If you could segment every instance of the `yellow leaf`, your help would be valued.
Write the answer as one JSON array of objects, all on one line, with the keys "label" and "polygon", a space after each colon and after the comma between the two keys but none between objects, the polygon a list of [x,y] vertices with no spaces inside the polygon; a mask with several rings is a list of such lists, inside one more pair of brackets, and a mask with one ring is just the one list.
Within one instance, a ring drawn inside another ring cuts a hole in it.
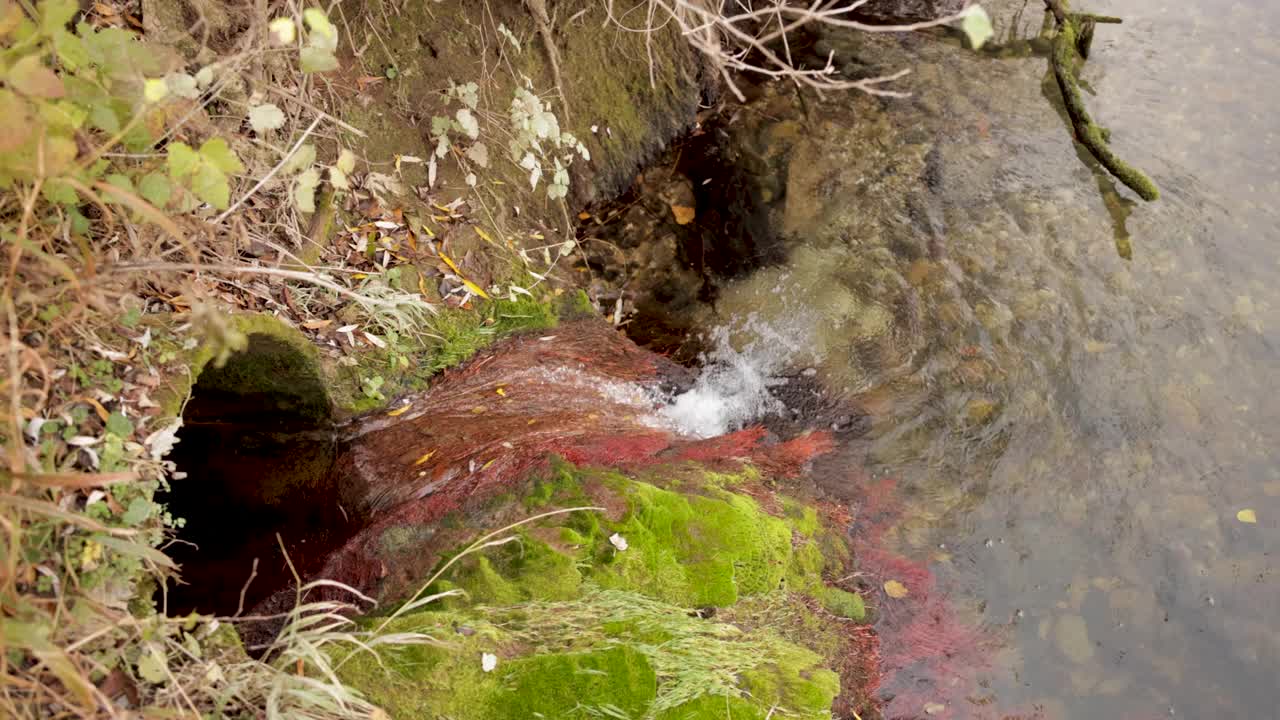
[{"label": "yellow leaf", "polygon": [[583,211],[578,214],[578,218],[581,220],[586,220],[592,217],[591,213]]},{"label": "yellow leaf", "polygon": [[1239,511],[1236,515],[1239,522],[1250,524],[1257,524],[1257,517],[1255,511],[1252,509],[1247,508]]},{"label": "yellow leaf", "polygon": [[439,254],[441,258],[452,271],[461,278],[462,273],[452,259],[442,251]]},{"label": "yellow leaf", "polygon": [[477,235],[487,242],[491,244],[496,244],[492,237],[484,230],[477,226],[474,228]]},{"label": "yellow leaf", "polygon": [[908,589],[900,582],[896,580],[890,580],[885,582],[883,586],[886,593],[890,598],[900,599],[906,597],[909,593]]},{"label": "yellow leaf", "polygon": [[167,84],[163,78],[156,78],[154,79],[146,79],[144,83],[144,99],[148,102],[154,103],[160,101],[167,95],[168,91]]},{"label": "yellow leaf", "polygon": [[400,415],[408,411],[412,406],[407,404],[399,408],[387,412],[387,416],[391,417],[395,417]]},{"label": "yellow leaf", "polygon": [[691,223],[694,219],[696,214],[695,208],[686,206],[674,205],[670,205],[674,217],[677,224],[684,225]]},{"label": "yellow leaf", "polygon": [[506,397],[506,392],[504,388],[500,387],[496,389],[496,393],[500,396]]},{"label": "yellow leaf", "polygon": [[486,299],[490,299],[490,296],[486,292],[473,282],[462,277],[462,282],[465,287],[474,294]]},{"label": "yellow leaf", "polygon": [[420,457],[414,462],[414,466],[420,465],[428,461],[437,451],[433,450],[427,452]]}]

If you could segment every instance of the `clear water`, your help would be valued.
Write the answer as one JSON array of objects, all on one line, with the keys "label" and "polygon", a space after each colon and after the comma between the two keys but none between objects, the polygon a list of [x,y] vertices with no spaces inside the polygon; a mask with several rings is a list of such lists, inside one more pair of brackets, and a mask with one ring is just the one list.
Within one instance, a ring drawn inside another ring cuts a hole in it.
[{"label": "clear water", "polygon": [[[745,116],[737,133],[751,136],[764,160],[786,169],[786,208],[778,220],[793,240],[788,264],[760,271],[728,288],[714,310],[718,319],[754,314],[766,325],[806,331],[795,362],[873,414],[872,432],[848,458],[900,478],[911,508],[895,536],[903,551],[930,562],[967,614],[1000,641],[980,694],[946,707],[943,717],[1000,717],[1004,712],[1051,718],[1280,718],[1280,263],[1280,47],[1273,6],[1263,1],[1094,0],[1081,9],[1124,16],[1126,24],[1101,26],[1083,76],[1097,94],[1087,100],[1123,158],[1148,171],[1165,194],[1158,203],[1144,204],[1083,161],[1044,88],[1046,61],[1030,53],[982,56],[945,42],[890,38],[830,38],[838,57],[872,58],[883,69],[912,65],[910,102],[834,97],[802,108],[786,91]],[[999,30],[1034,34],[1042,18],[1037,2],[986,2]],[[1256,525],[1237,519],[1244,508],[1256,513]]]}]

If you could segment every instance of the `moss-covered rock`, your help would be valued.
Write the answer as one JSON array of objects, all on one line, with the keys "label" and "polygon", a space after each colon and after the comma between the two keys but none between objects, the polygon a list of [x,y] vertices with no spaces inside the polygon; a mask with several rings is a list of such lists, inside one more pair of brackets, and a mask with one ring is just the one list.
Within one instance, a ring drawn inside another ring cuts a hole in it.
[{"label": "moss-covered rock", "polygon": [[[561,464],[523,497],[525,507],[592,505],[609,509],[556,515],[512,533],[513,540],[456,558],[432,591],[464,590],[466,599],[453,598],[388,621],[370,619],[386,632],[425,632],[441,643],[386,652],[381,664],[369,655],[352,656],[342,667],[343,679],[398,718],[659,718],[665,720],[770,717],[827,718],[841,684],[832,659],[843,643],[837,635],[843,618],[862,618],[861,597],[825,584],[822,544],[836,542],[809,506],[781,497],[781,517],[767,512],[755,498],[739,490],[744,477],[692,473],[686,468],[649,473],[640,479]],[[498,657],[497,667],[486,673],[480,661],[486,652]]]}]

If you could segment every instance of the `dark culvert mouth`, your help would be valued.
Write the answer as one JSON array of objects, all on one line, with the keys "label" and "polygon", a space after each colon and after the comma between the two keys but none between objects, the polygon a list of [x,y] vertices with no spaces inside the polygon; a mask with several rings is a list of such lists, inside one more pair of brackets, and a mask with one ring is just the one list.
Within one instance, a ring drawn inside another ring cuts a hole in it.
[{"label": "dark culvert mouth", "polygon": [[328,554],[358,529],[363,521],[342,507],[333,464],[339,450],[324,382],[310,359],[294,345],[267,334],[251,334],[246,349],[232,355],[220,369],[209,365],[199,376],[183,415],[184,424],[171,457],[184,477],[174,480],[164,500],[171,514],[186,521],[167,553],[181,566],[181,582],[171,580],[159,599],[171,617],[195,611],[225,616],[248,611],[271,594],[295,582],[276,537],[280,536],[296,569],[304,577],[319,569]]}]

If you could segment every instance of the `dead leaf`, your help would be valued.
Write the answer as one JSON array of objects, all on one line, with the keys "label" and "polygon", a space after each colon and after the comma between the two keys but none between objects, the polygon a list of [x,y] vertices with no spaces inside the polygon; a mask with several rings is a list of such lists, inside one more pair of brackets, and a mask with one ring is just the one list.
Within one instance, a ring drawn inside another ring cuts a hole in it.
[{"label": "dead leaf", "polygon": [[886,593],[889,597],[896,599],[905,598],[909,593],[908,589],[900,582],[896,580],[890,580],[885,582],[883,586]]},{"label": "dead leaf", "polygon": [[924,704],[924,712],[929,715],[935,715],[939,714],[945,710],[945,706],[942,704],[933,702]]},{"label": "dead leaf", "polygon": [[696,211],[694,207],[675,205],[670,205],[671,209],[677,225],[685,225],[691,223],[694,219],[696,215]]}]

